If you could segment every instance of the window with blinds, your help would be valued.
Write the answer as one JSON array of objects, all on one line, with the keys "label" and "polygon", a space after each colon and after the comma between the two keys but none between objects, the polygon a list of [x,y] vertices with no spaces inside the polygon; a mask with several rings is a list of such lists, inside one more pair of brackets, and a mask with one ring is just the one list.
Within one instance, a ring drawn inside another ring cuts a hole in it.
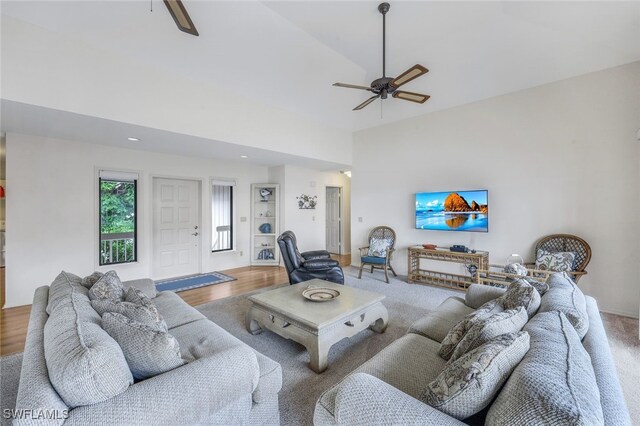
[{"label": "window with blinds", "polygon": [[235,183],[234,181],[224,181],[214,180],[212,183],[212,200],[211,204],[212,214],[212,252],[216,252],[230,250],[234,250],[234,243],[233,220],[234,213],[233,202]]}]

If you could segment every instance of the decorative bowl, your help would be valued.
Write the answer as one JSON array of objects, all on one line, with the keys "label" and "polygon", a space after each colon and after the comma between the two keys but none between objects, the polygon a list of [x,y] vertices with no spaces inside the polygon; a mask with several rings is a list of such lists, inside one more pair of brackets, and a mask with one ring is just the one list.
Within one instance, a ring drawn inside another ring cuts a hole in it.
[{"label": "decorative bowl", "polygon": [[316,287],[310,286],[302,292],[303,297],[311,301],[318,302],[323,302],[333,300],[337,298],[340,294],[340,292],[334,289],[330,288],[320,287]]},{"label": "decorative bowl", "polygon": [[424,244],[421,246],[425,249],[432,249],[432,250],[436,249],[437,245],[433,244]]}]

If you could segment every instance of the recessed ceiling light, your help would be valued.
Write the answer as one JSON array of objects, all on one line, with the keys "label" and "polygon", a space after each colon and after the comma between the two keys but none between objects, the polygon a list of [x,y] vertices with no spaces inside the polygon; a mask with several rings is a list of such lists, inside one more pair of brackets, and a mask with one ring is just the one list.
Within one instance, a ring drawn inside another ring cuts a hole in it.
[{"label": "recessed ceiling light", "polygon": [[246,155],[241,155],[240,157],[244,159],[249,157]]},{"label": "recessed ceiling light", "polygon": [[139,138],[131,137],[126,138],[130,141],[133,141],[136,142],[141,140]]}]

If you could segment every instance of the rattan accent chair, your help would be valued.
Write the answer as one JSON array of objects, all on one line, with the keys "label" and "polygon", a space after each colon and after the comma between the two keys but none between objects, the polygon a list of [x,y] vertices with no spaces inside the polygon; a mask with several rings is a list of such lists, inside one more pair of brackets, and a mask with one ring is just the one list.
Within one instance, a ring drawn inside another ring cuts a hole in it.
[{"label": "rattan accent chair", "polygon": [[[539,249],[554,253],[561,252],[571,252],[575,253],[574,270],[567,273],[573,277],[576,284],[580,278],[587,274],[586,267],[590,261],[592,252],[588,243],[583,239],[574,235],[566,234],[555,234],[544,237],[537,242],[535,249],[536,256]],[[535,262],[524,264],[529,267],[535,266]]]},{"label": "rattan accent chair", "polygon": [[[391,228],[386,226],[379,226],[372,229],[368,238],[368,246],[359,248],[361,259],[361,263],[358,278],[361,279],[363,268],[366,266],[370,266],[370,271],[372,274],[374,269],[381,269],[384,271],[386,283],[389,283],[388,270],[392,272],[395,277],[397,275],[390,263],[395,249],[396,235],[395,231]],[[389,241],[389,246],[384,257],[369,255],[369,249],[375,239]]]}]

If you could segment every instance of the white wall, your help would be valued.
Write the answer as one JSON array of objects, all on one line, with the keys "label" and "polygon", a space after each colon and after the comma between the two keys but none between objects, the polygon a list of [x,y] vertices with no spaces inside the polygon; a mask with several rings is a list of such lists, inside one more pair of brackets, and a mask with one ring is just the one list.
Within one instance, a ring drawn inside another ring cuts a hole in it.
[{"label": "white wall", "polygon": [[328,126],[294,113],[251,100],[232,92],[226,87],[209,85],[161,70],[134,58],[84,44],[76,39],[2,15],[2,46],[2,98],[24,103],[194,136],[343,164],[351,164],[352,132]]},{"label": "white wall", "polygon": [[[102,270],[115,269],[122,279],[148,277],[151,273],[151,189],[153,175],[202,180],[202,239],[201,262],[203,271],[221,270],[249,265],[250,221],[240,222],[239,217],[250,217],[250,183],[267,181],[268,175],[266,167],[198,158],[176,156],[7,133],[7,181],[12,183],[7,192],[7,249],[6,287],[7,307],[31,303],[35,287],[49,284],[62,269],[83,276],[97,269]],[[97,191],[96,168],[109,168],[139,171],[140,175],[138,194],[138,263],[97,268]],[[234,252],[211,253],[211,223],[209,182],[211,177],[237,179],[236,198],[237,248]]]},{"label": "white wall", "polygon": [[[586,276],[580,282],[580,288],[597,298],[601,310],[637,317],[640,298],[640,194],[639,144],[636,135],[640,122],[640,61],[628,65],[582,76],[356,133],[354,137],[352,192],[352,239],[354,245],[365,242],[370,227],[386,223],[397,230],[399,251],[393,266],[401,273],[407,273],[406,247],[420,243],[433,243],[444,246],[456,243],[490,251],[492,263],[503,263],[510,253],[519,253],[532,260],[535,241],[548,234],[567,233],[579,235],[589,242],[594,253]],[[414,229],[414,194],[419,191],[489,189],[489,233],[426,231]]]},{"label": "white wall", "polygon": [[[269,168],[270,181],[281,185],[281,197],[280,201],[281,217],[281,231],[292,230],[296,235],[300,251],[326,249],[326,186],[342,187],[342,197],[341,214],[343,223],[341,237],[343,247],[342,254],[347,254],[351,252],[350,235],[351,182],[347,176],[338,172],[322,172],[290,165]],[[317,196],[317,205],[315,209],[299,209],[296,198],[302,194]]]}]

